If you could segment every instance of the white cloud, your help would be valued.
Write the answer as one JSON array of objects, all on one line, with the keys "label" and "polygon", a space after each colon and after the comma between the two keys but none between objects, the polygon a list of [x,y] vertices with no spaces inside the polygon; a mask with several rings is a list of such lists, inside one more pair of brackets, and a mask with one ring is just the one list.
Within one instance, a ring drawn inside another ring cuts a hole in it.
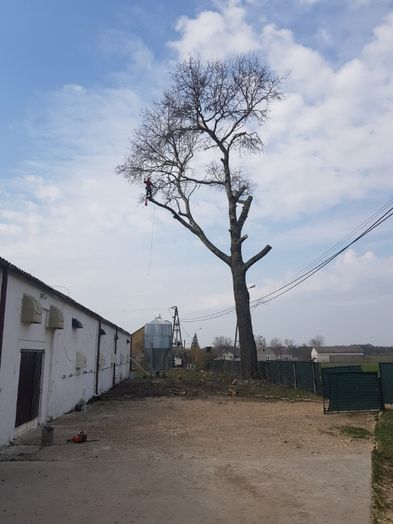
[{"label": "white cloud", "polygon": [[[385,192],[392,190],[390,133],[393,110],[390,100],[393,77],[393,68],[387,61],[391,47],[389,32],[386,28],[393,26],[390,15],[375,32],[375,38],[364,50],[360,57],[345,64],[335,72],[316,52],[296,43],[291,32],[279,29],[271,25],[265,27],[262,34],[263,46],[271,66],[277,69],[279,74],[289,74],[284,86],[287,92],[287,100],[272,107],[272,117],[265,130],[266,142],[265,155],[261,158],[253,159],[250,164],[252,173],[259,172],[259,199],[265,203],[259,210],[259,214],[290,215],[326,209],[340,202],[363,198],[369,193],[380,192],[382,199]],[[373,53],[377,54],[379,59],[373,57]]]},{"label": "white cloud", "polygon": [[[254,309],[253,314],[255,332],[264,334],[268,339],[277,336],[294,338],[298,343],[303,343],[316,333],[323,333],[327,344],[337,344],[370,343],[386,345],[392,345],[392,337],[390,329],[391,299],[393,288],[393,257],[379,257],[370,251],[363,254],[351,249],[332,264],[315,275],[298,287],[278,299]],[[261,296],[279,287],[286,280],[270,279],[261,287],[256,290],[255,297]],[[294,275],[287,275],[288,279],[292,279]]]},{"label": "white cloud", "polygon": [[31,187],[32,195],[41,200],[52,201],[57,200],[61,195],[61,191],[59,187],[49,181],[48,179],[46,180],[42,177],[35,175],[24,175],[21,182],[26,184]]},{"label": "white cloud", "polygon": [[203,11],[194,19],[184,16],[178,20],[176,28],[182,35],[179,40],[170,42],[169,46],[175,50],[181,60],[191,56],[197,56],[203,59],[219,59],[229,55],[251,52],[259,49],[259,43],[252,28],[245,20],[246,11],[238,1],[231,1],[223,5],[219,11]]},{"label": "white cloud", "polygon": [[66,84],[65,86],[64,84],[63,90],[64,92],[73,93],[85,93],[85,89],[83,86],[76,84]]},{"label": "white cloud", "polygon": [[21,227],[15,224],[10,224],[0,223],[0,238],[2,237],[9,236],[13,236],[18,235],[21,231]]}]

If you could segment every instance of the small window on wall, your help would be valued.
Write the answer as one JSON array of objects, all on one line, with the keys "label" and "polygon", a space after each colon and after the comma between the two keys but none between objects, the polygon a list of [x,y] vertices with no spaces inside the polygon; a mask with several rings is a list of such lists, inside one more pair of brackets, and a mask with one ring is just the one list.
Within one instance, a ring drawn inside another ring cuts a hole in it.
[{"label": "small window on wall", "polygon": [[40,324],[42,321],[42,308],[40,302],[34,297],[30,295],[24,294],[22,300],[21,317],[21,321],[25,323],[35,323]]},{"label": "small window on wall", "polygon": [[83,328],[83,324],[76,318],[72,318],[72,328],[75,329],[79,329]]}]

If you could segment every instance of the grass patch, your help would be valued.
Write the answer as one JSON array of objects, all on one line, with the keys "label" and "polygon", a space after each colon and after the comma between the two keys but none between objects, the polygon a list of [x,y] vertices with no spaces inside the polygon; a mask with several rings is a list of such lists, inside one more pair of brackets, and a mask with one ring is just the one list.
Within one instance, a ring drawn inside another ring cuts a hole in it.
[{"label": "grass patch", "polygon": [[341,435],[349,437],[355,439],[368,439],[372,437],[372,433],[367,430],[367,429],[360,427],[356,426],[346,425],[347,426],[342,426],[338,427],[338,429]]},{"label": "grass patch", "polygon": [[372,455],[373,502],[373,524],[381,524],[391,520],[393,516],[393,411],[384,411],[381,415],[376,425],[375,432],[375,446]]},{"label": "grass patch", "polygon": [[378,363],[373,363],[375,364],[362,364],[361,367],[362,372],[379,372],[379,367]]}]

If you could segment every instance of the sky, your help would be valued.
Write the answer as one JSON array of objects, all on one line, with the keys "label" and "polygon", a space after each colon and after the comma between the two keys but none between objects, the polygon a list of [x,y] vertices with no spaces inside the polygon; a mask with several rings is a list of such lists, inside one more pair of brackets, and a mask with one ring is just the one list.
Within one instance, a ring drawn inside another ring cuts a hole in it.
[{"label": "sky", "polygon": [[[196,332],[201,345],[210,345],[216,336],[234,337],[236,320],[233,313],[210,321],[184,322],[234,305],[229,268],[162,210],[138,204],[141,190],[115,174],[115,167],[124,161],[132,134],[140,121],[141,111],[158,98],[170,83],[170,73],[176,63],[191,56],[206,60],[224,59],[252,51],[282,80],[283,100],[272,105],[269,120],[260,131],[264,144],[263,155],[240,158],[242,168],[255,184],[255,198],[244,231],[249,236],[244,249],[249,257],[268,243],[274,249],[248,273],[251,300],[258,299],[291,279],[393,198],[392,153],[393,100],[393,0],[246,0],[242,1],[84,0],[55,1],[51,0],[0,0],[0,256],[132,332],[158,315],[171,321],[172,306],[178,306],[184,339],[188,345]],[[254,334],[292,339],[300,345],[320,333],[328,345],[365,343],[393,345],[393,220],[387,221],[318,273],[292,291],[253,310]],[[215,194],[203,194],[196,206],[209,233],[224,249],[229,249],[225,211]]]}]

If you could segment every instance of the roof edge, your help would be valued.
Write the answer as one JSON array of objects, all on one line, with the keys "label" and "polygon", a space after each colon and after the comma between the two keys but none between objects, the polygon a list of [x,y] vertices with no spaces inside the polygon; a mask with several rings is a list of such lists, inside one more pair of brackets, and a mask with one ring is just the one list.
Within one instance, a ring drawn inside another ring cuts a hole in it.
[{"label": "roof edge", "polygon": [[35,284],[40,286],[52,294],[83,311],[86,313],[118,330],[127,336],[131,336],[131,333],[109,320],[76,301],[70,297],[55,289],[31,274],[19,268],[2,257],[0,257],[0,268],[5,268],[23,278]]}]

